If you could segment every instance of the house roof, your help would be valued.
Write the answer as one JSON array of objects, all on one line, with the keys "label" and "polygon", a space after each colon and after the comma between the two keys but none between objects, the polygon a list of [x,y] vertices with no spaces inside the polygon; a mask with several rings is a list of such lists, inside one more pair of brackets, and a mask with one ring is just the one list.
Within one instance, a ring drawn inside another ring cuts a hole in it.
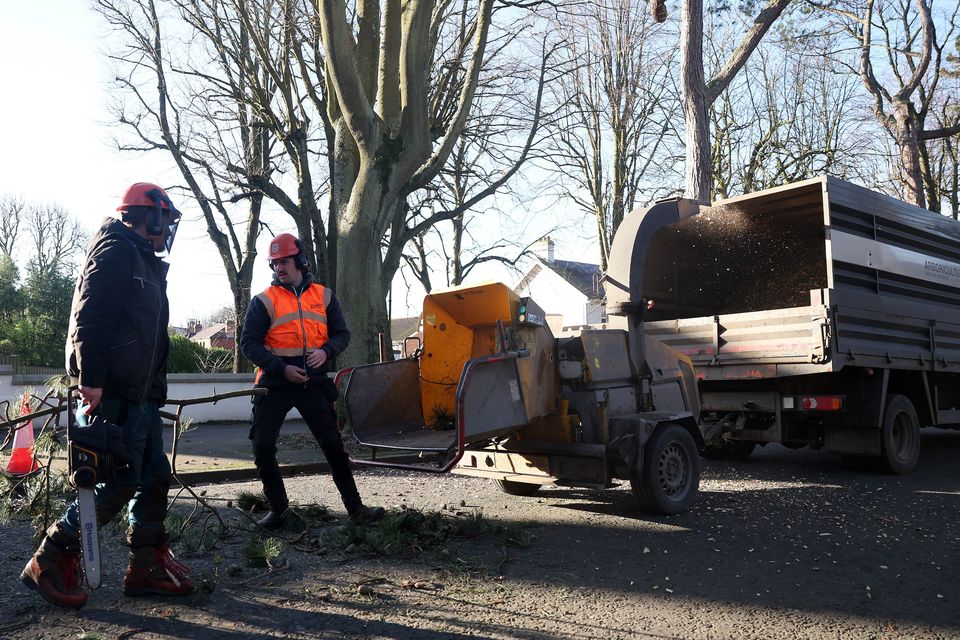
[{"label": "house roof", "polygon": [[563,260],[547,260],[538,256],[538,260],[558,274],[571,285],[590,299],[596,300],[603,299],[605,295],[601,281],[602,273],[598,265],[594,264]]},{"label": "house roof", "polygon": [[418,315],[413,317],[397,318],[392,319],[390,325],[391,339],[395,341],[401,340],[412,335],[418,331],[420,320]]},{"label": "house roof", "polygon": [[222,333],[224,337],[233,337],[231,332],[228,331],[228,325],[225,323],[216,323],[206,327],[205,327],[190,337],[191,340],[196,341],[211,339]]}]

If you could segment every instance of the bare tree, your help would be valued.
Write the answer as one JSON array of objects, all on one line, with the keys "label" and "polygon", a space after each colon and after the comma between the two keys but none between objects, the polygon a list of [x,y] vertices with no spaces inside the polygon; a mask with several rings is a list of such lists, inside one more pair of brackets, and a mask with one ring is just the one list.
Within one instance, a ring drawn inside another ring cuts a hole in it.
[{"label": "bare tree", "polygon": [[0,197],[0,253],[12,257],[19,233],[25,203],[22,198],[7,194]]},{"label": "bare tree", "polygon": [[[827,54],[837,48],[834,37],[801,31],[785,31],[778,40],[763,43],[742,71],[715,103],[711,112],[715,134],[713,138],[713,180],[715,197],[724,198],[826,173],[840,177],[865,180],[873,158],[881,153],[860,121],[857,100],[859,81],[854,75],[836,73]],[[726,54],[721,50],[714,54],[719,59]]]},{"label": "bare tree", "polygon": [[599,0],[583,6],[579,15],[565,18],[564,23],[575,28],[565,45],[565,52],[572,67],[569,79],[557,88],[556,101],[562,105],[562,114],[551,125],[551,154],[554,166],[563,178],[565,196],[595,220],[602,270],[606,269],[611,241],[625,214],[634,208],[639,198],[652,199],[660,187],[644,189],[645,184],[669,184],[672,180],[662,175],[672,164],[661,160],[679,144],[668,141],[678,133],[670,116],[678,100],[673,74],[675,46],[668,41],[638,0]]},{"label": "bare tree", "polygon": [[711,179],[711,136],[709,108],[727,87],[746,62],[776,19],[784,12],[791,0],[768,0],[765,6],[753,20],[739,44],[725,62],[711,79],[705,80],[703,54],[704,0],[681,0],[680,71],[684,112],[686,151],[685,172],[685,193],[687,197],[709,201],[712,192]]},{"label": "bare tree", "polygon": [[[540,40],[530,44],[518,42],[518,33],[508,33],[492,40],[492,54],[510,48],[512,52],[501,64],[488,63],[477,89],[473,113],[437,178],[426,188],[411,195],[408,200],[410,214],[401,233],[406,239],[403,261],[428,293],[431,289],[431,270],[444,271],[446,286],[462,284],[472,270],[484,264],[497,263],[511,267],[526,253],[522,238],[493,236],[489,232],[491,216],[498,215],[501,226],[513,226],[509,216],[497,207],[484,209],[486,201],[494,196],[512,201],[518,209],[524,210],[525,199],[513,190],[510,183],[527,160],[538,155],[537,142],[542,122],[551,118],[552,114],[543,114],[544,86],[555,81],[552,63],[555,48]],[[390,262],[394,255],[388,246],[385,258],[385,271],[397,268]],[[455,47],[464,48],[469,34],[459,33]],[[480,227],[480,235],[473,234],[473,227]],[[443,264],[438,270],[437,257]]]},{"label": "bare tree", "polygon": [[33,275],[42,279],[47,278],[53,274],[62,274],[70,265],[71,261],[82,254],[89,238],[76,218],[72,216],[59,204],[30,204],[25,207],[23,224],[31,240],[28,264]]},{"label": "bare tree", "polygon": [[[143,84],[130,79],[128,89],[141,103],[141,114],[157,120],[159,135],[142,146],[170,152],[192,192],[205,194],[199,203],[219,201],[208,189],[201,189],[198,173],[210,181],[221,173],[208,156],[185,152],[206,128],[186,122],[196,103],[209,103],[213,95],[227,96],[250,111],[249,128],[269,131],[277,146],[261,173],[252,169],[249,156],[238,156],[223,168],[234,177],[232,199],[262,194],[291,216],[321,282],[335,278],[355,335],[347,360],[364,361],[377,354],[376,332],[386,330],[385,294],[401,258],[403,244],[418,231],[449,217],[449,211],[411,226],[408,196],[431,183],[443,166],[468,119],[485,57],[493,14],[493,0],[483,0],[480,5],[434,1],[362,0],[349,10],[343,0],[98,0],[98,6],[129,32],[131,47],[121,59],[131,69],[153,73],[162,97],[143,101]],[[180,19],[169,29],[187,44],[203,38],[211,57],[195,64],[185,55],[173,61],[157,7],[174,7]],[[208,92],[181,90],[178,103],[173,97],[173,74],[183,74]],[[327,168],[330,190],[315,187],[318,166]],[[330,200],[326,227],[316,201],[325,195]],[[127,29],[132,7],[142,18],[136,29]],[[232,262],[221,244],[217,244],[226,264]],[[232,264],[226,271],[238,273],[240,265]],[[221,137],[225,150],[232,142]]]},{"label": "bare tree", "polygon": [[[347,363],[370,361],[378,355],[377,333],[388,332],[385,294],[400,262],[407,236],[449,217],[450,212],[436,212],[406,232],[410,195],[428,186],[438,176],[466,127],[485,63],[493,19],[494,1],[436,3],[432,0],[358,1],[355,25],[342,0],[313,0],[322,30],[322,40],[330,91],[330,117],[336,136],[333,160],[333,197],[338,227],[338,277],[349,283],[339,291],[349,315],[355,337],[346,356]],[[450,48],[443,74],[430,74],[436,56],[446,52],[439,46],[449,32],[467,34],[462,46]],[[389,233],[389,245],[383,258],[380,253],[380,240]],[[514,28],[517,11],[508,15]]]},{"label": "bare tree", "polygon": [[[440,271],[444,274],[443,283],[446,287],[463,284],[469,273],[481,265],[494,262],[513,267],[527,252],[519,238],[494,237],[489,234],[491,211],[475,212],[466,204],[469,200],[469,186],[472,181],[490,179],[488,173],[467,150],[469,142],[463,138],[455,148],[441,177],[441,187],[422,206],[430,208],[429,213],[418,217],[434,217],[439,211],[445,211],[450,215],[449,228],[438,222],[409,239],[404,251],[403,262],[428,294],[433,288],[432,272]],[[481,226],[482,237],[474,237],[472,232],[474,225]],[[501,223],[511,224],[501,211]],[[486,230],[480,225],[485,222]]]},{"label": "bare tree", "polygon": [[[934,187],[929,196],[931,210],[937,207],[932,203],[939,203],[939,210],[950,215],[954,219],[960,219],[960,138],[956,136],[949,136],[928,142],[924,145],[930,181]],[[946,128],[960,121],[960,106],[956,101],[960,95],[947,95],[938,107],[930,111],[936,128]],[[946,204],[947,210],[942,209]]]},{"label": "bare tree", "polygon": [[[175,13],[160,14],[155,0],[97,0],[96,9],[121,37],[112,57],[121,69],[116,79],[122,97],[115,106],[115,118],[132,133],[132,140],[117,143],[121,151],[159,151],[169,154],[201,211],[211,242],[216,246],[229,282],[239,334],[249,300],[264,193],[262,187],[272,174],[271,151],[274,139],[252,97],[269,77],[256,55],[245,23],[234,16],[233,23],[218,20],[221,4],[190,1],[166,3]],[[188,38],[193,50],[165,33],[164,24],[188,25],[199,38]],[[247,370],[249,366],[237,347],[234,360],[236,370]],[[269,13],[262,16],[267,30],[273,28]],[[246,203],[246,214],[238,213],[237,203]]]},{"label": "bare tree", "polygon": [[931,173],[925,146],[930,141],[957,135],[960,131],[960,122],[931,129],[926,129],[926,121],[938,95],[938,88],[943,76],[944,48],[955,39],[960,5],[952,2],[940,21],[945,27],[938,38],[930,3],[924,0],[848,0],[829,4],[807,0],[808,4],[833,15],[857,44],[858,57],[856,69],[873,102],[873,114],[893,139],[899,154],[899,171],[907,200],[919,206],[939,210],[940,203],[936,195],[936,182]]}]

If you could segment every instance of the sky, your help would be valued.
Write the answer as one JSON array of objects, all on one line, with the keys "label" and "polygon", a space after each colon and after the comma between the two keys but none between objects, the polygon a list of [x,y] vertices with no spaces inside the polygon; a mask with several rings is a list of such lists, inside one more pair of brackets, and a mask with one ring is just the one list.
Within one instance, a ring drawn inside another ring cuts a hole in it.
[{"label": "sky", "polygon": [[[0,119],[4,151],[0,156],[0,193],[22,197],[27,202],[60,204],[92,233],[115,209],[126,186],[138,180],[166,184],[177,182],[164,155],[120,154],[111,147],[111,128],[107,114],[109,67],[101,42],[107,33],[86,2],[75,0],[49,0],[42,2],[0,2],[0,59],[4,60],[6,94],[0,102]],[[172,323],[182,325],[190,318],[203,317],[231,303],[229,287],[219,257],[206,238],[198,207],[173,199],[184,215],[171,257],[168,284]],[[265,263],[254,288],[262,288],[268,283],[269,273]]]},{"label": "sky", "polygon": [[[4,93],[0,102],[3,150],[0,156],[0,194],[18,196],[31,203],[55,203],[64,207],[91,233],[114,211],[125,188],[131,183],[144,181],[167,185],[182,182],[166,154],[120,154],[110,144],[117,125],[110,123],[107,109],[110,66],[103,45],[109,34],[85,0],[46,0],[34,2],[7,0],[0,3],[0,57],[4,62]],[[207,236],[200,212],[193,203],[174,197],[174,202],[184,215],[171,256],[168,284],[172,325],[184,326],[189,319],[201,319],[232,303],[229,287],[219,256]],[[394,317],[418,314],[423,291],[406,291],[398,279],[392,295]],[[473,279],[499,279],[513,285],[518,275],[497,269],[477,273]],[[253,291],[260,291],[269,284],[270,273],[265,261],[255,272]],[[258,254],[265,257],[269,238],[262,234]],[[281,223],[272,227],[276,233],[295,230]],[[586,260],[582,249],[575,255],[556,257]],[[497,227],[488,230],[495,235],[501,232]],[[538,236],[532,231],[530,241]]]}]

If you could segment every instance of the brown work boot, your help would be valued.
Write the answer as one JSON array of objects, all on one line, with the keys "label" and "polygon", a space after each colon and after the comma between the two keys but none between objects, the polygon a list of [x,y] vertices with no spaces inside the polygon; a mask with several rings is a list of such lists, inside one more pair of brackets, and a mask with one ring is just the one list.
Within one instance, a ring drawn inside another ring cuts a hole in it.
[{"label": "brown work boot", "polygon": [[192,591],[193,583],[189,576],[190,570],[187,566],[177,560],[170,549],[165,533],[151,534],[131,528],[128,532],[128,541],[130,545],[129,566],[123,580],[123,593],[127,596],[158,595],[186,595]]},{"label": "brown work boot", "polygon": [[25,586],[36,591],[46,600],[55,605],[66,608],[78,608],[87,603],[88,595],[79,583],[80,569],[80,551],[79,538],[68,534],[60,530],[58,522],[49,528],[40,546],[21,573],[21,580]]}]

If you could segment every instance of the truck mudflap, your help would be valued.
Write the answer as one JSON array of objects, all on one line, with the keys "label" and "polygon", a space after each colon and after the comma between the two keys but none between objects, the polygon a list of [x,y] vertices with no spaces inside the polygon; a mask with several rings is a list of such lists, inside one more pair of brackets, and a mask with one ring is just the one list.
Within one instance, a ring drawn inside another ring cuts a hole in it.
[{"label": "truck mudflap", "polygon": [[362,464],[444,473],[450,471],[462,457],[468,445],[511,434],[529,423],[516,361],[526,353],[518,350],[467,360],[457,384],[453,413],[438,406],[425,412],[421,394],[423,384],[454,384],[449,381],[422,380],[418,359],[408,359],[356,367],[351,371],[344,394],[348,425],[343,434],[346,447],[353,461]]}]

